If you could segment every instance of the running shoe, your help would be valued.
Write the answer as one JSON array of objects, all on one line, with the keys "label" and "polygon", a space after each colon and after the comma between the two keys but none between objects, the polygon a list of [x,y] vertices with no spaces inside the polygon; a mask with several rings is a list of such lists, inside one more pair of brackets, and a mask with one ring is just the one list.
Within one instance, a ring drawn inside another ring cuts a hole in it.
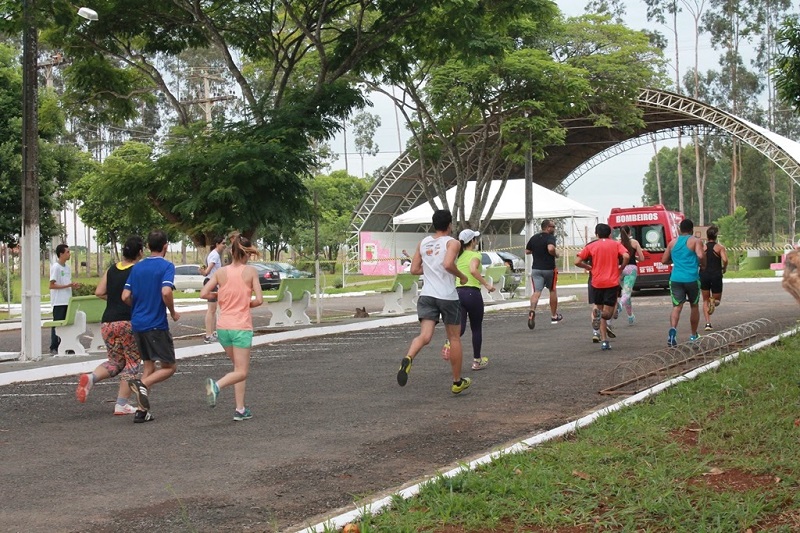
[{"label": "running shoe", "polygon": [[204,336],[204,342],[205,344],[209,344],[217,341],[217,339],[213,336]]},{"label": "running shoe", "polygon": [[551,317],[551,324],[556,324],[562,320],[563,320],[563,316],[559,313],[556,313],[556,315]]},{"label": "running shoe", "polygon": [[621,310],[621,306],[618,302],[613,315],[613,319],[615,320],[619,317]]},{"label": "running shoe", "polygon": [[149,410],[150,407],[148,395],[148,388],[143,384],[141,380],[133,379],[128,382],[129,387],[136,396],[139,407],[144,410]]},{"label": "running shoe", "polygon": [[611,350],[611,347],[609,341],[603,341],[601,345],[601,350],[605,351],[610,350]]},{"label": "running shoe", "polygon": [[115,405],[114,414],[116,416],[128,415],[136,413],[137,409],[131,405],[126,403],[122,405],[118,404]]},{"label": "running shoe", "polygon": [[607,325],[607,334],[609,338],[616,338],[616,335],[610,326]]},{"label": "running shoe", "polygon": [[635,320],[635,315],[631,315],[629,316],[628,317],[628,322],[629,326],[631,326],[635,324],[636,318]]},{"label": "running shoe", "polygon": [[716,303],[714,298],[709,299],[708,308],[708,314],[709,316],[713,314],[716,306]]},{"label": "running shoe", "polygon": [[90,374],[81,374],[79,378],[79,383],[76,390],[76,396],[77,400],[81,403],[85,402],[89,392],[92,387],[92,381],[90,378]]},{"label": "running shoe", "polygon": [[134,417],[134,423],[142,423],[152,421],[154,420],[154,416],[148,411],[140,410],[136,410]]},{"label": "running shoe", "polygon": [[527,324],[529,329],[532,330],[535,328],[535,311],[531,310],[529,312]]},{"label": "running shoe", "polygon": [[692,342],[696,341],[700,338],[699,334],[695,333],[689,337],[689,341]]},{"label": "running shoe", "polygon": [[600,335],[598,331],[593,331],[592,338],[592,342],[595,343],[599,343],[600,341]]},{"label": "running shoe", "polygon": [[601,313],[599,309],[595,308],[593,311],[592,328],[594,330],[599,330],[600,328],[601,317]]},{"label": "running shoe", "polygon": [[471,379],[467,377],[462,377],[460,384],[453,383],[451,387],[451,392],[454,394],[459,394],[465,390],[469,387],[471,383]]},{"label": "running shoe", "polygon": [[449,340],[450,339],[446,340],[443,346],[441,353],[442,357],[445,361],[449,361],[450,357],[450,355],[451,345]]},{"label": "running shoe", "polygon": [[208,405],[212,408],[216,406],[217,401],[217,397],[220,391],[218,386],[213,379],[207,377],[206,384],[206,397]]},{"label": "running shoe", "polygon": [[481,370],[487,367],[489,362],[488,358],[487,357],[483,357],[480,359],[473,359],[473,361],[471,369],[474,371]]},{"label": "running shoe", "polygon": [[705,327],[704,328],[705,331],[712,331],[713,329],[713,327],[711,323],[706,323]]},{"label": "running shoe", "polygon": [[407,356],[402,359],[401,366],[397,374],[397,381],[400,386],[405,386],[408,380],[408,375],[410,371],[412,364],[412,359]]},{"label": "running shoe", "polygon": [[668,346],[673,347],[677,346],[677,331],[675,327],[669,329],[668,336]]},{"label": "running shoe", "polygon": [[244,411],[242,412],[235,410],[233,418],[234,421],[241,421],[251,419],[253,416],[249,408],[245,407]]}]

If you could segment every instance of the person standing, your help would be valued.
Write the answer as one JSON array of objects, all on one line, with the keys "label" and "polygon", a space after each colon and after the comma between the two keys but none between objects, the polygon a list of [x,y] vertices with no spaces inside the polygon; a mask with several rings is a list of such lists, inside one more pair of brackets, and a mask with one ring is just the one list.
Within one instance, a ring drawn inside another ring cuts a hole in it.
[{"label": "person standing", "polygon": [[700,273],[700,285],[703,302],[703,308],[705,319],[705,331],[712,331],[713,327],[710,321],[710,317],[714,312],[715,308],[720,305],[723,286],[723,275],[727,272],[728,258],[726,247],[717,242],[719,228],[713,225],[707,229],[707,241],[705,247],[706,266]]},{"label": "person standing", "polygon": [[[488,364],[488,358],[481,355],[482,343],[482,324],[484,316],[484,303],[480,288],[482,286],[492,293],[497,289],[481,275],[481,253],[476,250],[480,233],[466,228],[459,235],[460,249],[456,264],[458,270],[466,273],[467,283],[457,282],[457,291],[461,307],[460,312],[460,336],[463,336],[466,330],[468,317],[472,336],[473,360],[471,369],[475,371],[484,369]],[[447,341],[446,352],[450,349],[449,341]]]},{"label": "person standing", "polygon": [[214,294],[212,287],[217,287],[217,297],[219,301],[220,315],[218,322],[218,340],[234,366],[233,370],[217,381],[207,377],[206,384],[206,393],[208,404],[215,408],[220,390],[230,385],[234,386],[235,409],[233,421],[242,421],[252,418],[252,413],[245,403],[246,380],[249,370],[253,331],[251,308],[262,305],[263,298],[257,270],[247,264],[249,257],[258,257],[258,251],[247,238],[237,234],[231,245],[232,264],[219,269],[212,274],[209,282],[201,289],[200,298],[211,298]]},{"label": "person standing", "polygon": [[150,411],[149,391],[154,385],[171,377],[176,371],[175,349],[166,315],[167,309],[174,322],[180,319],[180,314],[175,310],[173,297],[175,266],[164,258],[168,250],[168,241],[165,231],[155,230],[148,235],[148,247],[151,254],[133,266],[124,287],[121,300],[131,305],[131,326],[144,366],[141,379],[132,379],[127,383],[136,396],[139,406],[134,417],[134,423],[148,422],[154,419]]},{"label": "person standing", "polygon": [[680,235],[668,243],[662,258],[662,264],[672,264],[669,286],[673,308],[670,315],[670,328],[668,332],[668,346],[677,346],[677,328],[684,303],[688,301],[691,307],[690,320],[691,334],[689,341],[698,340],[700,286],[699,271],[705,268],[706,257],[702,241],[692,235],[694,229],[693,222],[689,219],[684,219],[679,223]]},{"label": "person standing", "polygon": [[640,243],[635,239],[631,237],[631,227],[626,225],[620,228],[620,242],[626,249],[630,257],[629,262],[622,271],[621,276],[621,293],[617,310],[624,309],[627,315],[629,325],[635,324],[635,317],[633,313],[631,300],[633,288],[638,275],[637,261],[644,261],[644,255]]},{"label": "person standing", "polygon": [[412,340],[407,356],[402,359],[400,368],[397,374],[397,382],[401,387],[406,385],[413,360],[424,346],[430,343],[436,325],[440,318],[444,324],[447,337],[451,346],[449,361],[451,366],[452,376],[451,393],[459,394],[470,386],[471,378],[461,377],[462,356],[460,302],[455,283],[456,277],[463,284],[467,283],[467,277],[456,267],[456,260],[461,244],[450,236],[452,229],[452,216],[449,210],[436,210],[432,217],[432,223],[435,231],[434,235],[425,237],[417,246],[412,258],[411,273],[424,276],[424,282],[417,304],[417,312],[420,324],[420,334]]},{"label": "person standing", "polygon": [[[56,257],[56,261],[51,265],[49,279],[50,298],[51,299],[53,321],[62,320],[66,318],[69,301],[72,296],[72,289],[81,287],[79,283],[73,283],[71,277],[71,269],[68,263],[71,256],[71,252],[67,244],[58,244],[55,250]],[[50,355],[57,355],[61,339],[57,335],[55,326],[51,330]]]},{"label": "person standing", "polygon": [[590,272],[594,308],[592,312],[592,327],[594,331],[599,331],[601,340],[601,350],[607,350],[611,349],[608,337],[607,321],[613,316],[617,306],[617,300],[620,289],[619,282],[621,273],[627,264],[630,257],[626,248],[619,242],[610,238],[612,230],[608,224],[601,223],[596,225],[595,232],[597,239],[589,243],[579,253],[575,265]]},{"label": "person standing", "polygon": [[541,232],[531,237],[527,243],[525,253],[532,256],[532,265],[531,276],[532,292],[527,324],[529,329],[535,329],[535,314],[539,299],[544,288],[549,290],[549,302],[551,314],[551,323],[556,324],[564,318],[557,311],[558,302],[557,291],[557,270],[555,261],[558,256],[556,246],[555,231],[556,227],[552,220],[546,219],[541,223]]},{"label": "person standing", "polygon": [[104,274],[95,291],[96,296],[107,301],[106,307],[101,320],[101,332],[108,354],[108,360],[100,364],[92,373],[81,374],[75,396],[79,402],[84,403],[93,385],[102,380],[120,376],[119,388],[113,415],[125,415],[134,414],[136,409],[128,403],[131,391],[127,382],[139,376],[141,366],[140,357],[131,327],[131,307],[122,301],[122,293],[132,268],[143,256],[143,239],[138,236],[131,236],[126,241],[122,250],[123,260],[111,266]]},{"label": "person standing", "polygon": [[[200,271],[204,276],[203,286],[208,283],[212,276],[222,265],[221,255],[225,248],[224,237],[216,237],[213,242],[213,246],[206,259],[206,267]],[[217,300],[216,293],[216,287],[212,286],[211,293],[208,299],[206,315],[205,316],[205,328],[204,343],[208,344],[217,340],[216,325]]]}]

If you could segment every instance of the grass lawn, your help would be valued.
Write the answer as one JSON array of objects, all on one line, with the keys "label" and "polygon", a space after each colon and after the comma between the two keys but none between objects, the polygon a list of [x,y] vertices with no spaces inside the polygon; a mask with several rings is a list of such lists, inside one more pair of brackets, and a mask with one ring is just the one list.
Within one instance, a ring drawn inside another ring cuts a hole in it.
[{"label": "grass lawn", "polygon": [[360,532],[380,531],[403,532],[434,531],[451,533],[523,531],[548,532],[635,531],[668,532],[743,532],[747,531],[800,532],[800,367],[798,356],[800,341],[796,336],[758,353],[742,355],[739,359],[668,390],[650,400],[609,415],[563,440],[548,442],[521,454],[505,455],[491,465],[424,485],[419,495],[405,501],[397,496],[389,510],[363,519]]}]

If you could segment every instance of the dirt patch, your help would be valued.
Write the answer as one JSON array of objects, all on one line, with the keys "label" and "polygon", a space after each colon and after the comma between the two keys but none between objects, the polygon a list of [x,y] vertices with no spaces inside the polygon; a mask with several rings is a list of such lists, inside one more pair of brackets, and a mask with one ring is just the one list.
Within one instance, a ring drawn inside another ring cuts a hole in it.
[{"label": "dirt patch", "polygon": [[728,470],[723,470],[716,468],[712,468],[709,472],[689,480],[689,485],[706,487],[718,492],[745,492],[751,490],[765,490],[779,482],[781,480],[775,476],[767,474],[758,475],[749,473],[736,468]]}]

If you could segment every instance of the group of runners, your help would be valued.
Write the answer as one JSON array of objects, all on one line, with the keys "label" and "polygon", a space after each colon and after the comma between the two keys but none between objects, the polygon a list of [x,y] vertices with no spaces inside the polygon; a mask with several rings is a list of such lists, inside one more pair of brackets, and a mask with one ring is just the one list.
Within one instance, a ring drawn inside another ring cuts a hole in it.
[{"label": "group of runners", "polygon": [[[108,302],[102,318],[101,331],[109,359],[100,364],[93,372],[80,375],[76,391],[77,401],[84,403],[94,383],[120,375],[120,384],[113,415],[133,415],[134,424],[155,420],[151,410],[150,393],[153,386],[170,378],[176,371],[175,349],[167,318],[167,311],[174,322],[181,317],[175,309],[173,297],[175,266],[165,258],[168,248],[166,232],[157,229],[148,235],[147,244],[150,254],[144,258],[144,241],[138,236],[129,237],[122,248],[122,260],[106,270],[94,294]],[[230,237],[232,263],[222,268],[220,256],[225,247],[224,239],[218,239],[213,244],[206,272],[208,276],[199,295],[219,306],[219,318],[216,324],[216,337],[211,337],[208,323],[204,340],[219,342],[233,364],[233,370],[217,381],[210,378],[205,380],[206,397],[211,408],[216,406],[221,389],[233,385],[235,405],[233,420],[240,421],[252,418],[252,413],[245,403],[245,381],[248,374],[253,331],[250,309],[262,305],[263,299],[257,271],[246,262],[258,253],[247,238],[235,232]],[[136,406],[130,403],[131,392],[136,398]],[[62,275],[60,285],[65,285]]]},{"label": "group of runners", "polygon": [[[447,338],[442,354],[450,363],[452,374],[451,393],[458,394],[470,386],[470,378],[461,376],[463,349],[461,338],[465,331],[468,316],[472,330],[473,350],[473,370],[482,370],[489,360],[481,355],[483,304],[480,287],[495,290],[480,274],[480,257],[475,250],[479,233],[470,229],[462,230],[457,241],[452,236],[452,214],[447,210],[437,210],[431,218],[435,234],[422,239],[411,260],[410,273],[424,276],[425,281],[416,305],[421,331],[412,341],[397,373],[397,381],[400,386],[406,385],[414,359],[431,340],[437,323],[443,321]],[[694,236],[694,223],[686,218],[679,223],[680,235],[667,244],[662,263],[672,265],[669,286],[672,306],[667,337],[668,347],[678,344],[678,325],[685,302],[690,304],[690,342],[698,339],[701,296],[706,332],[713,329],[710,318],[721,301],[723,276],[727,269],[728,259],[726,248],[717,242],[718,229],[715,225],[707,228],[707,243]],[[588,294],[591,311],[592,341],[601,343],[601,350],[611,350],[609,339],[616,336],[608,323],[624,313],[630,326],[636,323],[631,296],[638,272],[637,262],[644,260],[643,248],[631,235],[631,229],[625,225],[619,229],[620,240],[612,239],[612,227],[600,222],[595,228],[595,239],[578,252],[575,265],[589,272]],[[558,256],[555,234],[556,225],[551,219],[541,222],[541,232],[531,237],[526,245],[526,253],[532,256],[531,284],[532,292],[527,322],[529,329],[535,329],[537,304],[544,289],[549,289],[550,324],[558,324],[563,318],[558,309],[556,260]]]}]

